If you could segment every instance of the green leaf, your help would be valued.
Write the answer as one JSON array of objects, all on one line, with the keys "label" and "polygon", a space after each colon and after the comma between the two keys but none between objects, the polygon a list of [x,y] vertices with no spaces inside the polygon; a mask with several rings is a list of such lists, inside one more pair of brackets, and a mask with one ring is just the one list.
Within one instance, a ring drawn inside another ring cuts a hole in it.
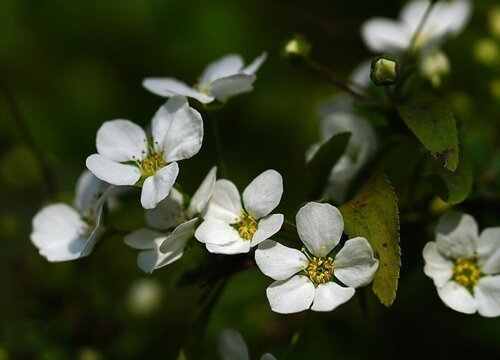
[{"label": "green leaf", "polygon": [[321,145],[312,158],[307,164],[307,171],[309,178],[311,193],[310,195],[312,199],[318,198],[322,195],[328,180],[329,175],[333,167],[344,153],[352,133],[348,132],[334,134],[330,139]]},{"label": "green leaf", "polygon": [[431,183],[437,195],[444,201],[450,204],[458,204],[466,199],[472,189],[473,181],[473,169],[472,164],[468,156],[466,156],[464,152],[462,152],[460,164],[458,166],[455,172],[448,171],[439,166],[434,169],[434,172],[428,179]]},{"label": "green leaf", "polygon": [[358,236],[366,238],[372,246],[375,255],[379,260],[379,266],[374,278],[373,287],[374,292],[383,305],[390,306],[396,297],[401,261],[401,251],[399,245],[399,213],[397,205],[397,198],[391,185],[383,174],[379,174],[363,187],[353,200],[339,208],[344,218],[345,227],[344,231],[352,238]]},{"label": "green leaf", "polygon": [[453,113],[449,106],[444,102],[439,99],[430,97],[415,99],[397,106],[397,110],[407,125],[424,146],[427,149],[435,156],[441,156],[444,161],[444,167],[452,172],[456,170],[459,160],[459,145],[456,125]]}]

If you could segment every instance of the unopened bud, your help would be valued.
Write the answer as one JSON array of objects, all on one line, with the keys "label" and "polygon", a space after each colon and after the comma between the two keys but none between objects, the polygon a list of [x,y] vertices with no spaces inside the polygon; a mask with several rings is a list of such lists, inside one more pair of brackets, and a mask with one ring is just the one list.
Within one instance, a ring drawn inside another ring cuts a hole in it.
[{"label": "unopened bud", "polygon": [[282,50],[282,55],[284,59],[292,64],[298,64],[302,62],[309,57],[311,46],[309,42],[301,35],[296,35],[285,43]]},{"label": "unopened bud", "polygon": [[380,56],[373,59],[371,63],[371,72],[370,76],[373,83],[378,86],[381,85],[385,86],[394,84],[397,79],[397,62],[393,59],[389,58],[385,56]]}]

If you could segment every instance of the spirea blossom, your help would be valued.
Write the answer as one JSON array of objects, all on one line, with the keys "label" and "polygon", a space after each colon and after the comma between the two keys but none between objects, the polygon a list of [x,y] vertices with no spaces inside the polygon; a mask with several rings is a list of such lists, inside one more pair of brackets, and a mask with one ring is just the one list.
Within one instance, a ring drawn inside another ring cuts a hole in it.
[{"label": "spirea blossom", "polygon": [[[388,53],[399,54],[409,49],[413,37],[416,32],[423,17],[430,4],[430,0],[416,0],[408,3],[401,11],[399,21],[379,17],[373,18],[367,21],[362,25],[361,32],[364,41],[368,48],[374,52],[379,53]],[[414,41],[414,46],[426,52],[431,49],[438,47],[448,38],[459,33],[467,23],[471,12],[471,3],[467,0],[455,0],[450,2],[440,1],[434,5],[423,27]]]},{"label": "spirea blossom", "polygon": [[96,243],[104,231],[101,223],[102,209],[105,201],[110,192],[109,185],[96,178],[91,172],[84,171],[77,182],[75,199],[73,206],[62,203],[58,203],[46,206],[35,215],[32,222],[33,229],[31,235],[32,242],[38,248],[41,255],[51,262],[67,261],[87,256],[91,253]]},{"label": "spirea blossom", "polygon": [[202,103],[210,103],[217,99],[222,102],[233,96],[251,91],[253,88],[253,83],[256,79],[255,73],[266,59],[266,53],[263,53],[249,65],[245,67],[241,56],[234,54],[227,55],[207,66],[202,73],[197,83],[192,87],[174,78],[167,77],[163,78],[146,78],[143,82],[143,86],[151,92],[157,95],[165,97],[171,97],[176,95],[180,95],[196,99]]},{"label": "spirea blossom", "polygon": [[432,278],[442,301],[449,307],[459,312],[470,314],[477,312],[481,315],[487,317],[493,317],[500,316],[500,227],[486,228],[479,235],[478,226],[474,218],[470,215],[453,211],[449,211],[441,217],[437,226],[435,241],[428,242],[424,248],[423,255],[425,262],[424,273]]},{"label": "spirea blossom", "polygon": [[279,204],[283,191],[283,181],[281,175],[276,170],[267,170],[254,179],[246,188],[243,193],[243,202],[235,185],[230,181],[223,179],[216,182],[212,196],[209,202],[203,223],[197,229],[195,235],[196,239],[205,244],[207,249],[213,253],[231,254],[246,253],[254,246],[269,238],[280,230],[285,217],[281,214],[270,214]]},{"label": "spirea blossom", "polygon": [[191,199],[188,206],[185,205],[184,196],[174,188],[166,199],[160,202],[156,208],[144,211],[146,222],[151,228],[141,228],[132,232],[124,238],[125,243],[133,248],[140,250],[137,260],[138,267],[145,272],[150,273],[157,269],[172,263],[181,258],[188,241],[194,235],[196,225],[198,220],[197,216],[205,211],[215,185],[217,168],[213,166]]},{"label": "spirea blossom", "polygon": [[329,204],[312,203],[305,204],[298,212],[296,216],[297,230],[299,236],[305,246],[301,251],[284,246],[272,240],[268,240],[259,245],[255,253],[255,259],[258,266],[263,273],[276,281],[267,288],[267,297],[273,311],[286,314],[298,312],[309,309],[316,311],[330,311],[349,300],[355,294],[355,288],[369,284],[372,280],[378,267],[378,261],[374,256],[371,246],[365,238],[359,237],[347,240],[344,245],[336,254],[332,252],[340,242],[344,227],[343,218],[337,208]]},{"label": "spirea blossom", "polygon": [[97,133],[96,145],[98,153],[87,157],[86,166],[100,179],[114,185],[142,185],[141,202],[142,206],[147,209],[154,208],[159,202],[167,197],[177,177],[179,170],[177,161],[190,158],[196,154],[201,148],[203,136],[203,122],[200,114],[188,105],[186,98],[177,96],[170,99],[157,111],[152,120],[152,136],[150,140],[143,129],[129,120],[114,120],[105,122],[100,128]]}]

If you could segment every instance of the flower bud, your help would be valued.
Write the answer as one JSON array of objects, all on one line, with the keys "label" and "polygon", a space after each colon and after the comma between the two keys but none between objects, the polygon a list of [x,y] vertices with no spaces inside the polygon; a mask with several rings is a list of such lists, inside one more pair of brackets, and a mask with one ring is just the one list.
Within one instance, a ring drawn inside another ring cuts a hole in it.
[{"label": "flower bud", "polygon": [[371,63],[371,72],[370,76],[373,83],[378,86],[381,85],[385,86],[394,84],[397,79],[397,62],[393,59],[386,56],[380,56],[373,59]]},{"label": "flower bud", "polygon": [[420,72],[422,76],[428,79],[435,88],[439,87],[443,79],[450,71],[450,63],[448,58],[445,53],[439,50],[436,50],[424,57],[419,66]]},{"label": "flower bud", "polygon": [[311,48],[310,44],[303,36],[299,35],[295,35],[295,36],[286,42],[282,49],[282,55],[285,60],[292,64],[298,64],[302,62],[309,57],[309,55]]}]

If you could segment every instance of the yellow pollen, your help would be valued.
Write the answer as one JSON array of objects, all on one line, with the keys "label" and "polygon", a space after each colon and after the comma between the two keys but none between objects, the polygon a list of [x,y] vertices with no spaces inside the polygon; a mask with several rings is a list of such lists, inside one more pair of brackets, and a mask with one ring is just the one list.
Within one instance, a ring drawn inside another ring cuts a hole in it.
[{"label": "yellow pollen", "polygon": [[166,162],[164,161],[164,157],[162,152],[155,152],[154,150],[150,150],[148,157],[138,161],[138,164],[141,171],[141,174],[145,177],[153,176],[155,173],[166,165]]},{"label": "yellow pollen", "polygon": [[201,84],[198,83],[194,85],[194,88],[207,95],[209,95],[209,87],[210,83],[206,86],[201,85]]},{"label": "yellow pollen", "polygon": [[252,216],[248,214],[243,210],[241,216],[237,218],[237,222],[236,227],[239,233],[240,237],[246,240],[252,240],[254,234],[258,228],[258,224],[256,220]]},{"label": "yellow pollen", "polygon": [[333,262],[333,258],[329,257],[328,258],[322,257],[314,257],[310,260],[306,271],[310,279],[313,283],[317,285],[326,283],[332,280],[334,267]]},{"label": "yellow pollen", "polygon": [[481,271],[478,265],[475,257],[468,259],[458,258],[455,262],[453,273],[453,280],[459,284],[465,287],[469,288],[474,286],[478,283],[480,276]]}]

